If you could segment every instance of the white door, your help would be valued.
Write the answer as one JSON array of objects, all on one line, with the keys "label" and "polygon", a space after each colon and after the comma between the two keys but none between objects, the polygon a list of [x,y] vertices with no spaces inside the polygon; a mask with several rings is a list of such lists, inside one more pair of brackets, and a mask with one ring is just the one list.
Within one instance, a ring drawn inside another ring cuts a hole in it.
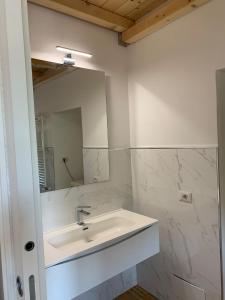
[{"label": "white door", "polygon": [[26,0],[0,0],[0,250],[2,265],[4,296],[4,300],[25,299],[34,300],[45,299],[44,268],[40,203],[39,198],[38,170],[37,163],[33,99],[28,32]]}]

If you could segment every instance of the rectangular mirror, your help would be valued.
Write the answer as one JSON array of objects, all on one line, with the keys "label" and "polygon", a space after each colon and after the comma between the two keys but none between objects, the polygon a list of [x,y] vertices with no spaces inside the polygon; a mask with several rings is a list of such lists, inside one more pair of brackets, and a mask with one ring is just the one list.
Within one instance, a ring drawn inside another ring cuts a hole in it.
[{"label": "rectangular mirror", "polygon": [[107,127],[106,97],[105,84],[105,76],[104,72],[73,67],[35,59],[32,59],[32,66],[34,93],[37,145],[40,189],[41,192],[51,191],[61,189],[109,180],[108,132]]}]

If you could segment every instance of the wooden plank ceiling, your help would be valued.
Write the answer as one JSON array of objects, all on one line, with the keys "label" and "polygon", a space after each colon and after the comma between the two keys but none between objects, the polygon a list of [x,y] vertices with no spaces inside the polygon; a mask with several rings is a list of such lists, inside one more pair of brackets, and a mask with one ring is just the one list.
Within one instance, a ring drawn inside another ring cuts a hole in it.
[{"label": "wooden plank ceiling", "polygon": [[210,1],[211,0],[28,0],[28,2],[42,6],[95,24],[121,33],[122,42],[129,44],[133,43],[158,30],[164,26],[187,13],[191,12],[200,6]]}]

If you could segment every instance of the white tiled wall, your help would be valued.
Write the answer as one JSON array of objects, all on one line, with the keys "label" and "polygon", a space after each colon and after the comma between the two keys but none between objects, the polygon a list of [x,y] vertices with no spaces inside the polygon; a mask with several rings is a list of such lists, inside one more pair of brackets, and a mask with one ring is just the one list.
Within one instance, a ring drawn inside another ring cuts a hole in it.
[{"label": "white tiled wall", "polygon": [[[110,181],[102,183],[93,184],[41,194],[42,207],[43,211],[43,225],[45,231],[54,229],[75,222],[76,219],[75,208],[79,205],[83,204],[92,206],[91,211],[92,216],[101,214],[111,210],[117,209],[122,207],[128,209],[132,208],[131,168],[130,152],[129,150],[109,150],[110,166]],[[136,274],[136,266],[120,274],[91,290],[76,298],[76,300],[111,300],[137,283]]]},{"label": "white tiled wall", "polygon": [[111,300],[118,296],[128,289],[132,287],[137,284],[136,272],[136,268],[134,267],[114,277],[93,289],[75,298],[74,300]]},{"label": "white tiled wall", "polygon": [[[160,220],[160,238],[161,250],[160,254],[138,265],[137,270],[138,283],[162,300],[189,300],[192,295],[205,295],[207,300],[221,300],[220,273],[220,262],[218,218],[217,175],[217,149],[133,149],[130,156],[130,150],[118,150],[110,151],[110,163],[111,181],[103,183],[87,185],[71,189],[42,194],[42,200],[44,216],[44,229],[48,230],[74,222],[75,218],[75,206],[82,204],[92,204],[92,214],[96,215],[114,209],[122,207],[132,210],[132,187],[133,189],[133,210]],[[134,268],[110,280],[81,296],[75,300],[105,299],[109,300],[136,284],[136,272]],[[180,202],[180,191],[192,192],[192,204]],[[178,281],[174,275],[181,277],[190,284]],[[132,186],[131,183],[131,161],[132,163]]]},{"label": "white tiled wall", "polygon": [[[136,211],[160,220],[160,238],[161,250],[160,254],[140,264],[137,269],[138,275],[138,283],[162,300],[184,300],[189,287],[182,288],[174,283],[174,274],[203,290],[206,295],[206,300],[221,300],[220,275],[220,261],[218,217],[217,176],[217,153],[215,149],[140,149],[132,151],[132,166],[133,186],[134,206]],[[191,192],[193,199],[192,204],[179,202],[181,190]]]},{"label": "white tiled wall", "polygon": [[105,212],[123,207],[131,210],[132,202],[131,173],[130,150],[109,150],[110,166],[110,180],[106,182],[81,186],[73,188],[55,191],[41,194],[41,198],[43,213],[43,221],[44,231],[49,230],[75,222],[76,218],[75,213],[75,208],[80,205],[91,205],[91,215],[94,216]]},{"label": "white tiled wall", "polygon": [[83,157],[84,177],[84,183],[87,184],[99,182],[108,181],[109,179],[109,150],[107,149],[95,148],[84,148],[83,151]]}]

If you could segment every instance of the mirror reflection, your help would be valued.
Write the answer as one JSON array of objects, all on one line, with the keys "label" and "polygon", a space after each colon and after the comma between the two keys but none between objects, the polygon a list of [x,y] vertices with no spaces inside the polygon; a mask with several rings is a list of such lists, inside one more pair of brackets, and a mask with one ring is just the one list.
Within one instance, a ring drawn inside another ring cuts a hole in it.
[{"label": "mirror reflection", "polygon": [[34,92],[37,145],[40,189],[41,192],[50,191],[72,187],[109,180],[108,134],[107,127],[106,99],[105,84],[105,76],[104,72],[65,66],[60,64],[32,59],[32,65]]}]

